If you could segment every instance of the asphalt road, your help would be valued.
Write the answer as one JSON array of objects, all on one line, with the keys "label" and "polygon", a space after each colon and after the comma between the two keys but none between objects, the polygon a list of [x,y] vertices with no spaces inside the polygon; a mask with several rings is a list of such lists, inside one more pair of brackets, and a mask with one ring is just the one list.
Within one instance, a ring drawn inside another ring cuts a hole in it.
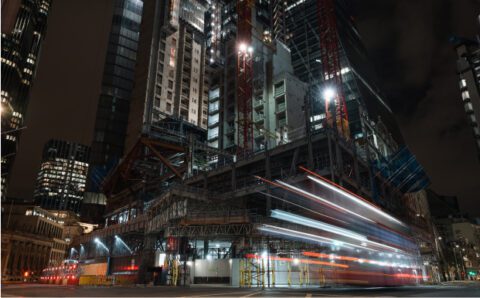
[{"label": "asphalt road", "polygon": [[336,297],[346,296],[367,297],[373,297],[377,296],[388,297],[403,297],[407,296],[418,297],[480,297],[480,283],[475,284],[407,287],[399,287],[387,288],[383,287],[367,288],[330,288],[326,289],[318,288],[285,288],[267,289],[263,290],[255,288],[205,287],[192,287],[188,288],[178,287],[142,287],[138,286],[122,287],[94,287],[60,286],[28,284],[2,285],[1,292],[1,297],[13,297],[17,296],[28,297],[128,297],[207,297],[327,297],[331,296]]}]

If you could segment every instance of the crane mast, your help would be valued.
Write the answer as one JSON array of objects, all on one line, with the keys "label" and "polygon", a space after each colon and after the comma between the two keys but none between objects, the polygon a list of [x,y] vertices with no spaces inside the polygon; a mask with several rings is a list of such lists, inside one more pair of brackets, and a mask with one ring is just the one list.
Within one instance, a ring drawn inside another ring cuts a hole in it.
[{"label": "crane mast", "polygon": [[[325,102],[326,124],[331,127],[336,126],[338,132],[346,139],[350,139],[350,133],[348,121],[348,117],[342,79],[340,59],[340,43],[338,35],[335,7],[335,0],[317,0],[317,9],[319,29],[320,47],[320,56],[322,67],[322,72],[323,90],[331,90],[332,96],[331,97],[322,96]],[[333,101],[334,111],[333,116],[330,110],[330,101]]]}]

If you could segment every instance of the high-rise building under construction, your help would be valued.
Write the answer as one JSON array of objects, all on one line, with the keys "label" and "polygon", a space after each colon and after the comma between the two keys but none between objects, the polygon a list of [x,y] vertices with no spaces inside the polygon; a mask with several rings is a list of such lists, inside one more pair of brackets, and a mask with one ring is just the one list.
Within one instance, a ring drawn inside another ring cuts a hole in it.
[{"label": "high-rise building under construction", "polygon": [[207,62],[210,73],[208,140],[210,146],[235,152],[252,152],[265,150],[301,137],[305,135],[304,99],[307,88],[306,84],[298,79],[293,73],[289,47],[279,40],[272,39],[270,4],[266,1],[231,1],[227,3],[211,3],[206,17],[207,53],[208,57]]},{"label": "high-rise building under construction", "polygon": [[[332,43],[336,43],[339,65],[335,72],[340,76],[342,84],[335,87],[334,93],[343,93],[345,100],[348,117],[349,137],[360,144],[370,143],[372,153],[385,157],[394,153],[402,141],[398,127],[388,103],[378,88],[377,79],[371,63],[348,9],[346,1],[341,0],[335,1],[293,0],[291,1],[275,1],[274,28],[275,37],[283,39],[292,51],[292,59],[295,73],[300,79],[309,84],[309,106],[312,131],[324,128],[327,123],[327,117],[325,101],[331,100],[326,98],[333,74],[328,72],[326,68],[327,61],[322,61],[325,57],[323,52],[330,47]],[[321,17],[324,10],[332,10],[332,20],[326,30],[320,24],[326,21]],[[323,30],[336,31],[331,40],[322,37],[328,34]],[[321,3],[331,3],[329,6]]]},{"label": "high-rise building under construction", "polygon": [[[184,7],[184,17],[179,17],[179,23],[199,36],[186,17],[196,10],[181,1],[172,0],[163,5],[146,6],[143,24],[152,29],[147,41],[141,74],[146,74],[147,93],[139,94],[135,119],[143,122],[131,123],[133,146],[102,185],[108,199],[105,227],[77,239],[73,245],[84,248],[83,258],[96,262],[110,258],[111,274],[122,274],[125,262],[140,264],[129,268],[128,275],[143,283],[150,281],[174,285],[192,283],[222,283],[243,287],[256,286],[325,285],[325,280],[335,283],[399,284],[391,275],[394,266],[388,258],[402,259],[402,270],[414,281],[425,272],[408,224],[413,213],[402,203],[405,194],[422,190],[430,181],[407,148],[400,146],[401,137],[394,137],[395,128],[393,116],[377,89],[359,38],[342,2],[330,0],[308,1],[271,1],[257,0],[205,1],[204,36],[205,78],[202,95],[208,96],[208,117],[206,143],[183,121],[169,116],[154,122],[153,115],[165,116],[167,104],[176,102],[159,96],[159,109],[155,108],[155,86],[166,88],[164,74],[156,69],[173,60],[158,59],[165,36],[175,36],[178,28],[175,21]],[[120,238],[133,250],[126,252],[99,251],[98,244]],[[171,47],[178,77],[186,72],[178,54],[184,50]],[[197,39],[180,36],[176,41],[187,44]],[[215,272],[215,277],[202,268],[225,268]],[[144,20],[149,13],[157,15],[150,24]],[[152,272],[164,272],[167,278],[157,276]]]},{"label": "high-rise building under construction", "polygon": [[174,1],[145,1],[144,15],[140,35],[138,64],[137,62],[136,86],[134,90],[127,132],[126,149],[130,149],[142,133],[148,133],[151,125],[167,117],[176,117],[201,128],[207,128],[207,106],[208,83],[205,73],[205,54],[204,17],[206,9],[205,1],[172,0]]}]

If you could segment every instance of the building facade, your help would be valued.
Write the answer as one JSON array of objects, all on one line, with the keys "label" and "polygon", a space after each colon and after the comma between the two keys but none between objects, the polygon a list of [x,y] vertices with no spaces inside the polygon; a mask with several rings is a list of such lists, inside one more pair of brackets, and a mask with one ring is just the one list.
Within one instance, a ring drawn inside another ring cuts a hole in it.
[{"label": "building facade", "polygon": [[[251,150],[255,152],[273,148],[277,146],[305,136],[305,120],[304,101],[308,86],[294,75],[292,66],[290,49],[280,40],[272,39],[270,4],[265,1],[255,1],[251,8],[251,13],[245,22],[250,23],[250,43],[241,41],[238,32],[238,2],[232,1],[226,4],[218,3],[210,4],[206,17],[205,28],[207,39],[207,66],[210,76],[208,135],[208,141],[210,146],[234,152],[243,145],[239,143],[244,139],[241,122],[252,122],[248,127],[249,133],[246,137],[251,139]],[[240,78],[243,72],[242,63],[251,64],[251,78],[245,78],[252,92],[248,96],[247,110],[251,110],[247,120],[241,118],[243,111],[240,111],[241,101],[240,97],[244,89]]]},{"label": "building facade", "polygon": [[37,179],[37,183],[34,194],[35,201],[43,208],[53,210],[68,210],[79,213],[86,185],[90,149],[88,146],[60,140],[50,140],[45,146],[43,154],[43,159]]},{"label": "building facade", "polygon": [[106,56],[104,63],[103,75],[96,113],[90,161],[91,165],[87,187],[90,192],[99,192],[100,184],[108,172],[118,161],[124,153],[124,145],[129,114],[130,104],[133,89],[138,46],[143,9],[143,0],[113,0],[113,12]]},{"label": "building facade", "polygon": [[64,259],[68,243],[64,240],[63,229],[63,224],[52,213],[28,203],[27,204],[8,202],[2,205],[2,281],[7,280],[27,280],[40,276],[41,270],[48,266],[59,266]]},{"label": "building facade", "polygon": [[480,38],[476,40],[456,39],[455,42],[456,43],[455,48],[457,55],[457,73],[459,77],[459,86],[461,94],[461,98],[463,103],[468,121],[473,130],[474,139],[477,150],[478,158],[480,161],[480,128],[479,124],[480,114]]},{"label": "building facade", "polygon": [[11,167],[16,155],[18,140],[21,130],[25,128],[23,125],[28,102],[29,92],[34,79],[39,54],[45,31],[50,4],[50,0],[24,0],[20,1],[8,1],[2,4],[2,28],[1,75],[1,120],[2,131],[1,140],[1,173],[2,201],[5,197],[7,181]]},{"label": "building facade", "polygon": [[171,1],[146,1],[145,6],[140,36],[137,69],[127,132],[126,149],[129,150],[135,143],[142,133],[147,133],[152,125],[169,116],[180,118],[192,124],[205,129],[207,125],[207,87],[208,83],[205,73],[205,53],[204,16],[206,9],[204,1],[169,0]]}]

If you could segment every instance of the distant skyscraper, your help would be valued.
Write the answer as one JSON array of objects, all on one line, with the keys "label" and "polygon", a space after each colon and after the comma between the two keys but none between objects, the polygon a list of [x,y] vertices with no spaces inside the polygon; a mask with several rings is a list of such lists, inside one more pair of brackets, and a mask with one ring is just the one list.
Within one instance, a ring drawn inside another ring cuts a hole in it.
[{"label": "distant skyscraper", "polygon": [[458,38],[455,38],[454,41],[457,54],[457,72],[459,76],[459,87],[461,92],[461,96],[467,116],[469,122],[472,127],[479,161],[480,159],[480,129],[479,125],[480,115],[480,40],[470,40]]},{"label": "distant skyscraper", "polygon": [[51,0],[19,0],[17,1],[2,1],[2,22],[1,26],[2,38],[1,63],[1,124],[2,128],[1,143],[1,173],[1,190],[3,199],[6,193],[6,182],[12,164],[15,158],[20,131],[23,127],[23,123],[28,102],[29,91],[33,81],[39,53],[45,30]]},{"label": "distant skyscraper", "polygon": [[50,140],[45,146],[43,154],[43,160],[38,174],[37,183],[34,194],[34,199],[42,208],[50,210],[69,210],[78,213],[85,189],[88,167],[88,163],[90,150],[88,146],[60,140]]},{"label": "distant skyscraper", "polygon": [[150,125],[168,116],[175,116],[202,128],[207,128],[208,90],[205,86],[209,84],[205,76],[205,51],[204,18],[206,9],[204,1],[190,0],[179,0],[163,1],[145,1],[143,21],[140,36],[137,69],[128,128],[126,149],[128,150],[136,141],[141,134],[147,132]]},{"label": "distant skyscraper", "polygon": [[142,20],[143,0],[114,0],[113,14],[103,75],[97,109],[92,146],[88,190],[94,192],[98,192],[102,181],[108,171],[124,154],[124,145],[128,121],[131,97],[134,86],[134,80],[141,21]]}]

